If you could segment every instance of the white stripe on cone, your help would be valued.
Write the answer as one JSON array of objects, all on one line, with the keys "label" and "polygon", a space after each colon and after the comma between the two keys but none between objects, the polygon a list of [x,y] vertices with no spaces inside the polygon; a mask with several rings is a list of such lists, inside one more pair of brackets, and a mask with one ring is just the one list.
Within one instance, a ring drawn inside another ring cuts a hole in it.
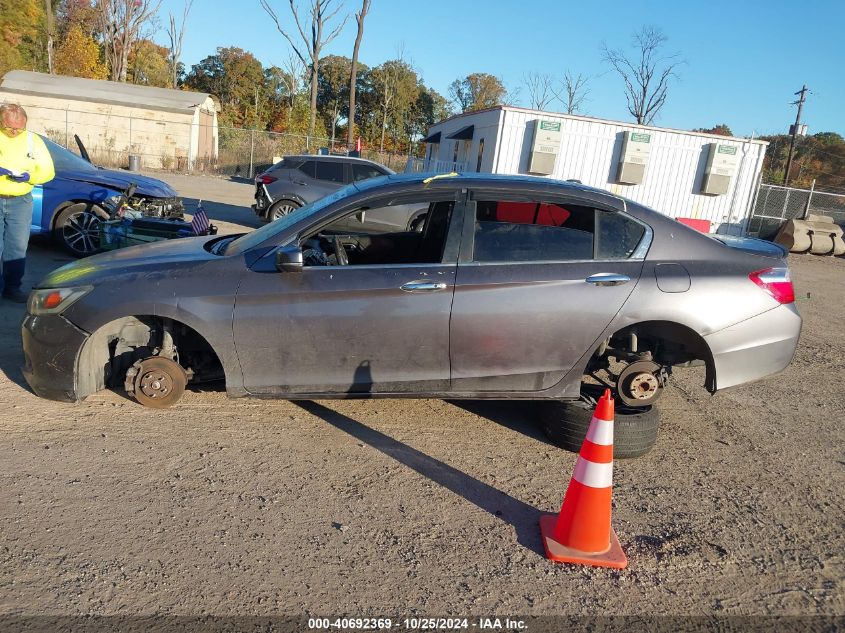
[{"label": "white stripe on cone", "polygon": [[613,474],[613,463],[595,463],[578,456],[573,475],[573,479],[584,485],[595,488],[606,488],[612,486]]},{"label": "white stripe on cone", "polygon": [[613,444],[613,421],[606,421],[593,417],[587,434],[585,438],[595,444],[607,446]]}]

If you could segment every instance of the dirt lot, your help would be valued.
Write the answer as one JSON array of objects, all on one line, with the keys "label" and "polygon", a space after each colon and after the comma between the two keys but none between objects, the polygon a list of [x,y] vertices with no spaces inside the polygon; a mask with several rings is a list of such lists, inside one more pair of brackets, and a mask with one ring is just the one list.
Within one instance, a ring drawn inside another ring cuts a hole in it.
[{"label": "dirt lot", "polygon": [[[102,393],[77,406],[41,400],[29,392],[19,371],[21,306],[0,302],[0,478],[0,615],[275,615],[430,616],[631,615],[845,615],[845,343],[842,336],[845,260],[801,256],[790,259],[805,325],[795,362],[781,375],[710,397],[701,386],[702,372],[678,370],[662,402],[663,423],[657,447],[647,457],[615,464],[614,525],[631,563],[625,572],[555,565],[544,560],[536,522],[541,511],[557,511],[576,457],[545,442],[529,407],[515,404],[430,401],[328,401],[316,403],[227,399],[222,392],[190,392],[174,410],[158,412],[145,409],[114,393]],[[210,216],[252,225],[248,187],[220,197]],[[66,259],[55,250],[35,245],[29,282]]]}]

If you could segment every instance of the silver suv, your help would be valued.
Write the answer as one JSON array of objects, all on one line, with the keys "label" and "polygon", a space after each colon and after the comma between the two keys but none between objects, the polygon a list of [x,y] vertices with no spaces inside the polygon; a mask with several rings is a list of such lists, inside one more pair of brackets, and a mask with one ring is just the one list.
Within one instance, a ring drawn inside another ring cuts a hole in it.
[{"label": "silver suv", "polygon": [[[393,170],[374,162],[354,157],[319,155],[297,155],[285,157],[255,178],[256,189],[253,209],[258,216],[270,221],[279,219],[308,204],[333,193],[348,184],[393,174]],[[358,229],[389,232],[394,231],[417,230],[421,228],[426,209],[400,205],[393,207],[389,214],[381,210],[361,213],[350,221],[350,225],[343,228],[350,230]]]}]

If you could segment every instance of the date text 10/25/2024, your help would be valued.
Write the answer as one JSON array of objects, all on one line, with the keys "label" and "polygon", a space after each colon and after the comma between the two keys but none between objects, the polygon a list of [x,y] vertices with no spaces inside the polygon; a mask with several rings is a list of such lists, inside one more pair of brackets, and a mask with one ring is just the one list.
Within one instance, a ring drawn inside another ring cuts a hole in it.
[{"label": "date text 10/25/2024", "polygon": [[523,620],[518,619],[490,617],[468,618],[442,618],[416,617],[400,619],[384,618],[363,618],[345,617],[341,618],[308,618],[308,630],[389,630],[395,628],[410,630],[465,630],[470,629],[508,631],[526,631],[527,627]]}]

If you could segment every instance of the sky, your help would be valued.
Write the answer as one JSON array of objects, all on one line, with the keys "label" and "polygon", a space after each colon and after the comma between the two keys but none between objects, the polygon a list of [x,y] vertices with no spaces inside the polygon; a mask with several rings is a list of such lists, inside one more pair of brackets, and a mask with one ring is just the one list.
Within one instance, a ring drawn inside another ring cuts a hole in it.
[{"label": "sky", "polygon": [[[801,116],[810,133],[833,131],[845,135],[845,0],[808,0],[804,3],[749,0],[695,2],[680,0],[577,2],[562,0],[372,0],[358,59],[371,67],[398,56],[400,49],[428,85],[447,97],[449,83],[476,71],[498,75],[510,91],[520,90],[515,105],[529,105],[523,78],[532,71],[562,78],[565,70],[589,76],[589,93],[581,113],[600,118],[629,121],[622,80],[602,62],[601,45],[605,41],[610,48],[629,48],[633,34],[644,25],[659,27],[667,37],[665,53],[678,53],[683,64],[653,125],[680,129],[709,128],[725,122],[737,136],[787,133],[796,116],[795,94],[805,83],[810,90]],[[237,46],[254,54],[265,67],[283,64],[291,49],[256,0],[227,1],[195,0],[186,30],[182,60],[188,68],[222,47]],[[342,32],[323,52],[351,57],[356,30],[353,12],[360,10],[361,0],[344,0],[340,14],[351,14]],[[158,16],[164,26],[169,12],[181,15],[184,0],[163,0]],[[295,29],[287,0],[269,0],[288,24]],[[559,112],[564,107],[557,101],[546,109]],[[155,39],[167,45],[162,30]],[[303,8],[310,0],[297,0]]]}]

